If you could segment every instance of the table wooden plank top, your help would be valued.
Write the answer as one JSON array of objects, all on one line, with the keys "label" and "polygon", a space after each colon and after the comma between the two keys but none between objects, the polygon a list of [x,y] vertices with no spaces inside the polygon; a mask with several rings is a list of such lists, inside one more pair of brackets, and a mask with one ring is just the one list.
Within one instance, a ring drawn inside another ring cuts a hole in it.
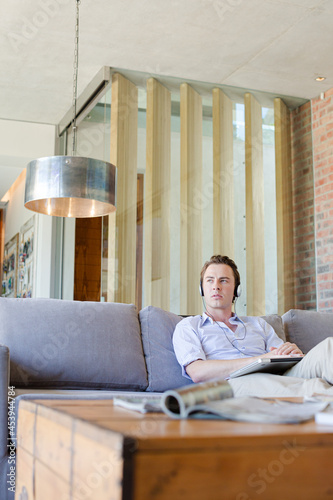
[{"label": "table wooden plank top", "polygon": [[314,420],[298,424],[270,424],[237,422],[213,419],[190,419],[184,420],[172,419],[163,413],[150,413],[142,414],[138,412],[114,406],[112,400],[44,400],[24,401],[20,403],[26,408],[48,416],[52,413],[52,418],[77,419],[112,432],[116,432],[136,440],[139,449],[155,449],[161,447],[174,448],[195,447],[204,445],[210,448],[236,446],[252,446],[255,440],[257,447],[261,443],[263,447],[269,438],[270,445],[281,443],[282,438],[289,439],[296,436],[300,442],[309,445],[333,446],[333,427],[315,424]]}]

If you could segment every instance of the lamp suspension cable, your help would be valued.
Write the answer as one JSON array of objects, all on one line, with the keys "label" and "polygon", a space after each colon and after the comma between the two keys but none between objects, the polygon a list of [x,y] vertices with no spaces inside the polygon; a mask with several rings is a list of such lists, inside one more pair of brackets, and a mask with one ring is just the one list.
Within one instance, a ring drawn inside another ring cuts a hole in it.
[{"label": "lamp suspension cable", "polygon": [[75,39],[73,76],[73,96],[72,107],[73,111],[72,128],[73,137],[72,148],[72,156],[56,156],[40,158],[30,162],[27,167],[25,193],[25,207],[36,212],[48,215],[63,217],[89,217],[104,216],[116,210],[116,167],[110,163],[100,160],[77,156],[77,99],[79,55],[79,7],[82,0],[75,0],[76,6]]},{"label": "lamp suspension cable", "polygon": [[76,150],[77,128],[76,124],[77,106],[77,91],[78,73],[79,51],[79,6],[81,2],[80,0],[76,0],[76,13],[75,36],[74,60],[73,83],[73,124],[72,129],[73,133],[72,150],[72,156],[76,156]]}]

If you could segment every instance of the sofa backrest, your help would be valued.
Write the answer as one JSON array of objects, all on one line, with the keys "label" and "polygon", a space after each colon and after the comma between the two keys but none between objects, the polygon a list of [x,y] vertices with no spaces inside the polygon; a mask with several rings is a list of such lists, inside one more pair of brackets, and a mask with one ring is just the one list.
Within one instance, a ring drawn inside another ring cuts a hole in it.
[{"label": "sofa backrest", "polygon": [[9,347],[10,355],[10,384],[16,387],[81,389],[80,388],[124,390],[145,390],[148,384],[146,368],[144,359],[137,311],[134,305],[111,303],[68,301],[53,299],[34,299],[0,298],[0,343]]},{"label": "sofa backrest", "polygon": [[309,352],[317,344],[328,337],[333,335],[333,314],[306,310],[292,309],[285,313],[282,317],[287,340],[295,344],[305,353]]}]

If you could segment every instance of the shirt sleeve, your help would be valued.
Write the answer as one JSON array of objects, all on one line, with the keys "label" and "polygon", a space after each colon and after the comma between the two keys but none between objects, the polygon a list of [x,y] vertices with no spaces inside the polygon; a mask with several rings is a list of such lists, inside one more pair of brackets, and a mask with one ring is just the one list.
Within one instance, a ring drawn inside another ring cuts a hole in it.
[{"label": "shirt sleeve", "polygon": [[284,343],[284,342],[276,333],[273,327],[267,322],[262,318],[260,318],[261,322],[263,322],[264,332],[265,330],[266,344],[266,348],[267,352],[269,352],[271,347],[278,347]]},{"label": "shirt sleeve", "polygon": [[200,359],[205,361],[206,356],[203,350],[202,345],[195,328],[193,324],[195,321],[195,317],[189,317],[191,318],[186,318],[179,322],[176,327],[173,336],[173,345],[176,356],[177,359],[182,368],[182,375],[187,378],[191,379],[185,370],[186,366],[192,362]]}]

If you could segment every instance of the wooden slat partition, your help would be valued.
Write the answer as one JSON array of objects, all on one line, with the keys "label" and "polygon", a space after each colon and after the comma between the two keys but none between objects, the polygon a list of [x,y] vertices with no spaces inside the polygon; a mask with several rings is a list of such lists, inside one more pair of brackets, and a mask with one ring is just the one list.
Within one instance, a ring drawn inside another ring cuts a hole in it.
[{"label": "wooden slat partition", "polygon": [[214,238],[213,245],[215,254],[227,255],[234,259],[234,199],[233,176],[233,132],[232,101],[218,88],[212,90],[213,100],[213,173],[214,195],[214,219],[213,223],[214,231]]},{"label": "wooden slat partition", "polygon": [[180,110],[181,132],[181,215],[180,281],[180,314],[198,314],[202,309],[201,299],[198,291],[199,277],[202,264],[202,220],[200,200],[202,181],[202,100],[199,94],[186,83],[180,85]]},{"label": "wooden slat partition", "polygon": [[278,287],[278,313],[282,314],[295,307],[295,300],[294,289],[295,285],[294,270],[293,235],[292,181],[291,162],[291,149],[290,116],[289,109],[280,98],[275,98],[274,103],[275,143],[276,185],[277,236],[277,265]]},{"label": "wooden slat partition", "polygon": [[265,315],[265,266],[264,243],[264,191],[263,168],[262,120],[262,113],[261,106],[251,93],[245,93],[245,157],[246,179],[246,255],[247,277],[247,315]]},{"label": "wooden slat partition", "polygon": [[137,206],[137,131],[138,109],[138,91],[134,84],[119,74],[113,74],[112,81],[111,126],[111,150],[110,161],[117,166],[117,186],[116,213],[109,216],[109,262],[108,301],[113,301],[127,303],[135,303],[136,291],[136,228]]},{"label": "wooden slat partition", "polygon": [[154,78],[148,78],[147,83],[146,146],[145,200],[145,286],[144,293],[146,305],[152,305],[169,310],[170,304],[170,178],[171,156],[171,93]]}]

